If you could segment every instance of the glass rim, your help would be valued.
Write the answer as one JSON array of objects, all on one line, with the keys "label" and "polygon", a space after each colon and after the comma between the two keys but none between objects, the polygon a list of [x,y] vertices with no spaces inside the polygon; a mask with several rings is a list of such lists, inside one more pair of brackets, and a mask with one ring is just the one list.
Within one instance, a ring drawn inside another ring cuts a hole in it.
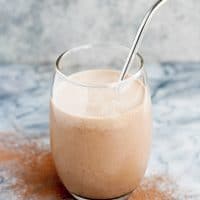
[{"label": "glass rim", "polygon": [[[68,55],[75,52],[86,49],[89,49],[100,46],[110,47],[121,48],[127,49],[128,51],[130,50],[128,47],[121,45],[113,43],[90,43],[92,44],[87,44],[72,48],[63,52],[56,60],[55,71],[57,73],[62,77],[68,82],[74,85],[81,86],[79,87],[97,88],[112,88],[124,83],[128,82],[130,80],[139,78],[144,67],[144,61],[142,56],[138,53],[136,55],[139,59],[140,62],[138,70],[134,73],[130,75],[131,76],[127,78],[122,80],[123,81],[118,81],[110,83],[94,84],[88,84],[77,81],[76,81],[69,79],[67,75],[61,71],[62,69],[61,65],[60,67],[60,62],[63,57],[63,56]],[[128,57],[128,54],[127,55]]]}]

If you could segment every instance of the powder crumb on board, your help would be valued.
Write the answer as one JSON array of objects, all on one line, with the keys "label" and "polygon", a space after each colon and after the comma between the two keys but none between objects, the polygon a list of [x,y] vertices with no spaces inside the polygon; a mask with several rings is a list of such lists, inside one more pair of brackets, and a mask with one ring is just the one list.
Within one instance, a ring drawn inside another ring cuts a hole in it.
[{"label": "powder crumb on board", "polygon": [[[12,190],[20,200],[30,200],[34,199],[40,200],[49,199],[53,200],[62,199],[69,199],[70,195],[60,181],[57,175],[54,164],[52,159],[51,154],[48,149],[38,144],[37,140],[28,138],[21,137],[14,134],[4,134],[0,133],[0,170],[0,177],[2,170],[6,171],[6,177],[4,177],[4,180],[10,180],[10,183],[7,183],[7,190]],[[13,178],[16,181],[12,181]]]},{"label": "powder crumb on board", "polygon": [[[72,198],[60,181],[55,168],[49,148],[44,145],[40,145],[40,140],[36,139],[32,139],[23,137],[16,134],[10,134],[0,133],[0,177],[4,180],[11,180],[7,183],[6,190],[12,190],[20,200],[44,200],[48,199],[55,200],[72,199]],[[176,187],[169,179],[164,176],[153,176],[144,179],[138,188],[133,192],[129,198],[129,200],[173,200]],[[0,183],[0,191],[4,187]],[[4,172],[2,171],[6,172],[6,177],[3,177]]]},{"label": "powder crumb on board", "polygon": [[175,188],[175,184],[168,179],[168,178],[163,175],[164,176],[159,175],[161,176],[152,176],[144,179],[138,188],[133,192],[129,198],[129,200],[173,200],[175,199],[174,194],[177,192],[173,189]]}]

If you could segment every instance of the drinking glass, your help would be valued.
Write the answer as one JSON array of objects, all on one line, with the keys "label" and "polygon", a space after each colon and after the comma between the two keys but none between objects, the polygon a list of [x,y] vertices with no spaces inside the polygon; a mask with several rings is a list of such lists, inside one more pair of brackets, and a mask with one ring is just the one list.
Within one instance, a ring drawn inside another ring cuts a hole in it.
[{"label": "drinking glass", "polygon": [[[147,165],[151,144],[152,121],[151,114],[151,103],[146,72],[145,71],[142,58],[138,53],[135,59],[131,64],[130,70],[124,80],[119,82],[119,75],[129,51],[128,47],[112,44],[100,44],[87,45],[72,49],[63,53],[57,59],[54,78],[52,86],[50,105],[50,120],[51,148],[53,157],[58,174],[63,183],[70,193],[77,199],[122,199],[126,197],[137,187],[144,175]],[[113,76],[115,81],[101,81],[102,75],[106,76],[107,74]],[[92,75],[93,81],[88,81],[83,74]]]}]

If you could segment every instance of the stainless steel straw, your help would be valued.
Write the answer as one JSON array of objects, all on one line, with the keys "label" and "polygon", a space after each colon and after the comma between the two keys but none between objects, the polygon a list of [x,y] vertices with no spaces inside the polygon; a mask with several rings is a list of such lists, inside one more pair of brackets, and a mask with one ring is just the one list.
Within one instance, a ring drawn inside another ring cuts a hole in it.
[{"label": "stainless steel straw", "polygon": [[148,11],[144,17],[142,22],[138,30],[132,46],[128,56],[126,60],[125,64],[120,75],[120,81],[124,79],[125,76],[129,69],[131,61],[133,61],[136,55],[142,40],[147,26],[151,20],[151,19],[153,15],[160,6],[164,4],[167,0],[158,0]]}]

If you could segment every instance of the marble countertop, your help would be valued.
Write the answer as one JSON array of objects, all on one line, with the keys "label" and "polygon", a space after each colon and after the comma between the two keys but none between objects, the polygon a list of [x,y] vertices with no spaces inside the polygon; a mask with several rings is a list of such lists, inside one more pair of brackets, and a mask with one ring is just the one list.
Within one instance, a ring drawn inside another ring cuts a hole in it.
[{"label": "marble countertop", "polygon": [[[190,199],[200,199],[200,82],[199,78],[200,70],[200,63],[165,63],[146,66],[148,72],[151,90],[153,106],[154,124],[153,141],[151,157],[148,168],[147,174],[158,173],[163,173],[172,177],[181,188],[188,191]],[[42,135],[48,137],[48,108],[49,94],[53,71],[53,67],[49,65],[39,66],[13,65],[0,65],[0,78],[1,82],[0,87],[0,131],[19,131],[31,135]]]}]

